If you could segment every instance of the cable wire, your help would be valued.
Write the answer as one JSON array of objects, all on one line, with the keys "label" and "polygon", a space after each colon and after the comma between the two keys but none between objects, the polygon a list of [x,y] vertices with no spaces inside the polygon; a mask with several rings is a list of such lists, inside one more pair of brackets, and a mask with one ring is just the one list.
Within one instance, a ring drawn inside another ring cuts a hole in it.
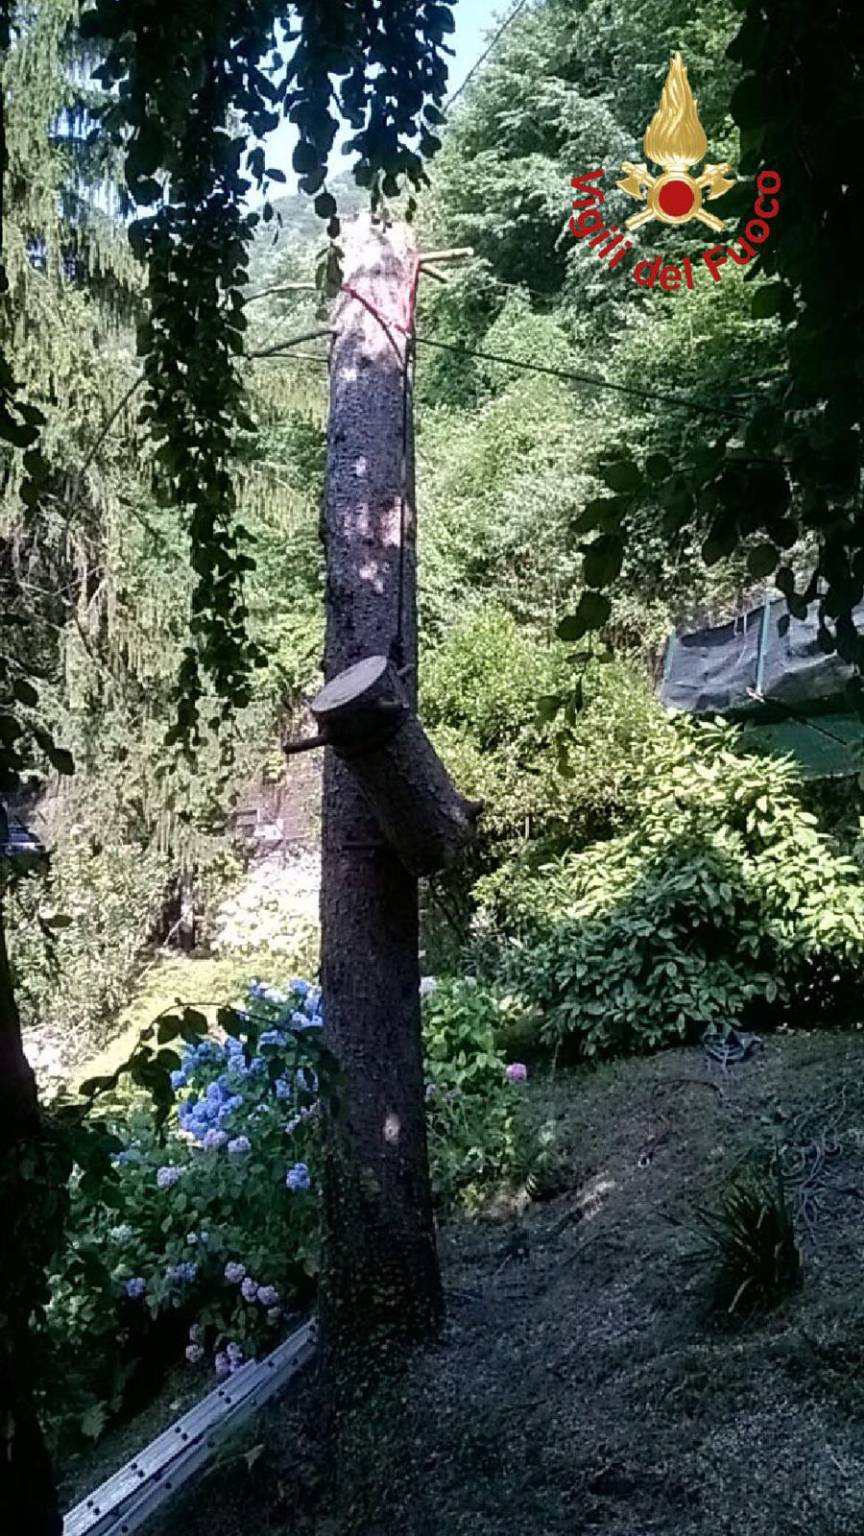
[{"label": "cable wire", "polygon": [[744,420],[748,419],[748,413],[716,402],[703,402],[654,390],[647,390],[602,379],[571,370],[510,358],[500,354],[465,348],[452,343],[417,334],[416,339],[420,344],[446,350],[464,358],[493,362],[519,370],[557,377],[567,381],[579,383],[592,388],[603,389],[653,402],[661,402],[713,414],[723,414]]},{"label": "cable wire", "polygon": [[509,26],[527,6],[529,0],[518,0],[511,12],[497,30],[486,47],[457,88],[445,102],[444,111],[448,111],[465,89],[479,69],[489,56]]}]

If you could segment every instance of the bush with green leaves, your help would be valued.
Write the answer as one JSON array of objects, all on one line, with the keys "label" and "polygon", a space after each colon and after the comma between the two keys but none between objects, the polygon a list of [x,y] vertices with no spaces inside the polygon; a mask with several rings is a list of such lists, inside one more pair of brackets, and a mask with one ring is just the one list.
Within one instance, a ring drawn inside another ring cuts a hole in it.
[{"label": "bush with green leaves", "polygon": [[463,792],[485,800],[480,833],[500,857],[502,850],[533,837],[545,848],[568,845],[621,828],[630,815],[635,787],[655,734],[663,727],[663,713],[652,700],[642,671],[623,659],[604,662],[575,659],[569,647],[539,635],[492,602],[467,615],[426,660],[422,674],[421,710],[438,748]]},{"label": "bush with green leaves", "polygon": [[[336,1081],[335,1064],[321,1043],[321,991],[296,978],[283,989],[252,981],[242,1001],[218,1011],[216,1034],[204,1014],[190,1008],[168,1012],[146,1031],[134,1056],[110,1078],[90,1080],[81,1091],[108,1107],[90,1118],[103,1155],[76,1162],[64,1242],[50,1269],[50,1304],[36,1319],[41,1401],[55,1442],[67,1445],[100,1435],[111,1419],[177,1360],[222,1377],[276,1343],[289,1314],[312,1303],[318,1264],[318,1173],[322,1156],[320,1106]],[[507,1065],[495,1038],[507,1005],[469,980],[424,985],[427,1105],[433,1184],[439,1206],[476,1203],[483,1183],[503,1176],[516,1160],[524,1067]],[[60,1119],[75,1111],[58,1106]]]},{"label": "bush with green leaves", "polygon": [[632,825],[620,835],[539,865],[512,860],[481,883],[478,936],[497,976],[515,984],[543,1010],[542,1035],[549,1043],[569,1039],[584,1056],[654,1049],[739,1020],[750,1004],[781,1005],[801,1022],[801,996],[815,967],[829,968],[838,985],[864,970],[864,884],[860,869],[820,827],[795,794],[795,772],[790,762],[740,754],[735,728],[676,719],[656,731],[633,804]]},{"label": "bush with green leaves", "polygon": [[517,1145],[520,1075],[511,1076],[497,1039],[503,1016],[502,1005],[493,993],[469,978],[440,980],[424,997],[423,1018],[428,1130],[434,1192],[441,1203],[459,1196],[465,1204],[475,1201],[483,1182],[503,1176],[513,1164]]},{"label": "bush with green leaves", "polygon": [[[276,1342],[285,1315],[309,1300],[317,1267],[318,1076],[322,1074],[320,992],[297,979],[285,991],[251,982],[243,1004],[220,1010],[221,1037],[208,1034],[207,1018],[191,1009],[161,1019],[154,1032],[157,1044],[142,1051],[132,1079],[155,1090],[155,1105],[140,1095],[117,1098],[103,1120],[114,1147],[111,1170],[74,1174],[65,1242],[50,1272],[50,1302],[38,1328],[38,1344],[46,1366],[44,1394],[54,1436],[97,1435],[124,1403],[130,1383],[157,1360],[165,1367],[177,1356],[226,1376],[244,1360]],[[188,1041],[181,1057],[172,1047],[178,1034]],[[109,1087],[110,1081],[85,1085],[84,1092]]]}]

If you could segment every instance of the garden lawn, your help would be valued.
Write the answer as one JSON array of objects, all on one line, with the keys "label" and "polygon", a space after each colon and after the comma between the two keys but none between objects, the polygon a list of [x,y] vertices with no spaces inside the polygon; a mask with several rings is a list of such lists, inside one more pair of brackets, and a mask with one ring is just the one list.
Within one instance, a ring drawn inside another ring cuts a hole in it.
[{"label": "garden lawn", "polygon": [[[309,1374],[285,1403],[245,1430],[215,1471],[151,1530],[151,1536],[392,1536],[545,1536],[597,1531],[609,1536],[774,1536],[861,1536],[864,1514],[864,1036],[804,1033],[770,1038],[762,1054],[725,1072],[691,1048],[532,1081],[527,1089],[538,1117],[557,1121],[563,1158],[561,1192],[514,1215],[514,1200],[501,1197],[482,1217],[453,1219],[440,1235],[450,1316],[441,1345],[415,1358],[401,1379],[367,1383],[359,1410],[341,1417],[335,1437],[324,1432],[327,1405]],[[710,1270],[694,1262],[689,1217],[695,1206],[715,1204],[734,1168],[785,1144],[790,1167],[797,1143],[823,1149],[808,1227],[801,1223],[804,1287],[767,1318],[749,1324],[706,1314]]]}]

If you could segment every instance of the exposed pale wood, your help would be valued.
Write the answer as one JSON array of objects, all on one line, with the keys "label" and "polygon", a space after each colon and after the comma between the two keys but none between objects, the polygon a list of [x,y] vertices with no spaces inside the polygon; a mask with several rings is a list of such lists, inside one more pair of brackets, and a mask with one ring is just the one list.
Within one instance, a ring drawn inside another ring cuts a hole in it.
[{"label": "exposed pale wood", "polygon": [[473,247],[453,247],[434,250],[420,253],[419,259],[421,264],[425,264],[430,261],[437,262],[473,257],[475,253]]}]

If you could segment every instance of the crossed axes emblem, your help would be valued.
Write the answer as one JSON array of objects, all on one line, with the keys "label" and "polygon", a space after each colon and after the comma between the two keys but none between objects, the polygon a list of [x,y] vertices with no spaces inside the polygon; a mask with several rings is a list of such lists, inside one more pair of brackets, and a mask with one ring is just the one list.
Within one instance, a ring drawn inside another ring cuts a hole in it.
[{"label": "crossed axes emblem", "polygon": [[645,164],[637,165],[625,160],[620,168],[628,174],[616,183],[617,187],[638,201],[647,202],[647,207],[625,220],[625,227],[630,231],[656,218],[665,223],[682,224],[695,216],[715,231],[724,230],[724,221],[702,207],[703,192],[712,199],[722,195],[735,184],[734,176],[730,177],[731,166],[726,162],[706,166],[698,178],[690,177],[685,166],[671,170],[656,178],[649,173]]}]

